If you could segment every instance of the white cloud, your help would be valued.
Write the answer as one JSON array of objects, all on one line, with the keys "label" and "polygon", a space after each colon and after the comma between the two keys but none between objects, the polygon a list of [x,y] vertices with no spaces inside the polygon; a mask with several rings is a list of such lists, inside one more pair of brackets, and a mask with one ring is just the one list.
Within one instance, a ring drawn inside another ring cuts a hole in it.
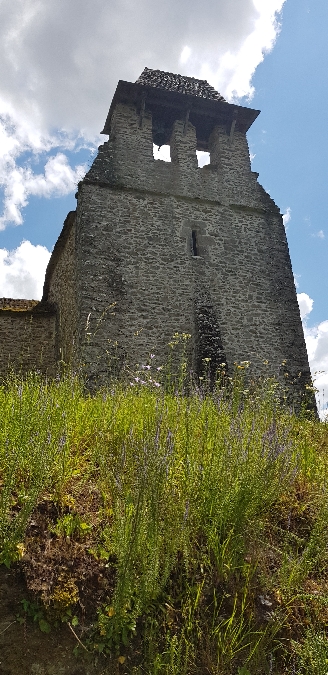
[{"label": "white cloud", "polygon": [[317,402],[321,419],[324,419],[328,413],[328,320],[324,321],[313,327],[309,328],[307,324],[307,319],[313,307],[313,301],[305,292],[297,295],[300,308],[301,317],[303,321],[303,328],[311,372],[317,392]]},{"label": "white cloud", "polygon": [[23,241],[18,248],[12,251],[8,251],[5,249],[0,249],[0,297],[14,298],[41,299],[46,268],[51,254],[46,247],[39,245],[35,246],[28,241]]},{"label": "white cloud", "polygon": [[283,219],[283,222],[286,229],[287,229],[287,226],[291,219],[291,208],[289,207],[287,207],[286,213],[282,215]]},{"label": "white cloud", "polygon": [[72,191],[77,186],[77,182],[82,178],[87,168],[83,165],[77,166],[74,170],[69,166],[67,157],[62,153],[57,153],[57,155],[48,159],[45,166],[44,174],[35,175],[31,172],[27,172],[27,179],[25,183],[30,194],[47,197],[54,196],[62,196]]},{"label": "white cloud", "polygon": [[309,296],[308,294],[304,293],[299,293],[301,294],[297,294],[297,297],[302,321],[305,320],[308,315],[312,310],[313,306],[313,301]]},{"label": "white cloud", "polygon": [[[273,48],[280,27],[278,16],[286,0],[253,0],[253,7],[256,11],[257,15],[248,16],[250,28],[248,35],[234,49],[229,46],[225,52],[220,55],[220,59],[208,58],[207,64],[203,62],[200,69],[203,76],[214,85],[219,84],[223,93],[228,100],[235,100],[242,96],[251,97],[254,92],[251,80],[256,68],[263,60],[265,55]],[[197,57],[200,64],[201,55]],[[191,56],[188,61],[191,62]]]},{"label": "white cloud", "polygon": [[186,74],[197,76],[207,71],[214,84],[219,86],[227,96],[233,90],[238,96],[252,92],[251,77],[256,67],[263,59],[263,54],[272,48],[278,31],[277,14],[282,8],[285,0],[204,0],[201,4],[196,0],[165,0],[141,0],[137,4],[132,0],[95,0],[91,3],[86,0],[74,0],[49,3],[45,0],[2,0],[0,12],[0,56],[3,66],[0,75],[0,92],[15,110],[21,110],[28,119],[37,119],[37,128],[85,128],[93,134],[99,130],[105,116],[104,106],[111,103],[103,98],[112,93],[118,78],[135,80],[145,66],[176,71],[182,54],[188,67]]},{"label": "white cloud", "polygon": [[304,329],[305,338],[311,371],[315,386],[318,391],[317,395],[317,399],[320,417],[325,418],[328,413],[328,319],[309,329],[305,324]]},{"label": "white cloud", "polygon": [[82,165],[78,165],[74,169],[70,167],[67,157],[62,153],[58,153],[54,156],[50,156],[45,165],[43,174],[35,174],[29,166],[22,167],[16,164],[14,160],[10,161],[6,163],[4,180],[3,179],[4,191],[4,199],[3,214],[0,218],[0,230],[3,230],[9,221],[17,225],[22,224],[23,220],[21,209],[27,205],[29,195],[44,197],[51,197],[64,196],[73,190],[85,172],[86,167]]},{"label": "white cloud", "polygon": [[299,283],[298,279],[302,276],[299,274],[294,274],[294,280],[295,288],[298,289],[299,287]]},{"label": "white cloud", "polygon": [[[43,133],[29,125],[28,120],[18,120],[16,113],[7,110],[6,114],[0,117],[0,185],[3,189],[3,211],[0,217],[0,230],[4,229],[9,222],[18,226],[23,223],[22,208],[28,204],[29,195],[44,197],[51,197],[62,196],[72,191],[78,181],[85,172],[86,167],[81,165],[70,167],[67,157],[64,153],[55,149],[62,143],[66,149],[80,148],[81,138],[73,139],[67,135],[63,140],[60,133],[55,136],[48,133]],[[32,168],[33,162],[41,158],[44,162],[44,174],[34,173]],[[19,158],[23,154],[28,157],[22,163]]]},{"label": "white cloud", "polygon": [[185,64],[189,59],[191,55],[191,51],[190,47],[186,46],[185,46],[182,51],[180,57],[180,62],[181,64]]},{"label": "white cloud", "polygon": [[60,193],[59,184],[66,190],[75,180],[79,167],[71,168],[70,179],[68,163],[59,167],[62,176],[55,184],[46,157],[44,179],[33,175],[30,159],[43,152],[62,153],[67,149],[73,149],[80,138],[96,144],[118,79],[135,80],[145,66],[178,72],[182,68],[183,74],[206,78],[229,99],[252,94],[251,78],[263,55],[272,48],[279,28],[277,17],[285,0],[205,0],[201,3],[195,0],[168,0],[164,3],[157,0],[141,0],[137,4],[132,0],[92,0],[76,0],[52,2],[45,0],[2,0],[0,9],[0,184],[5,192],[5,204],[1,222],[3,227],[9,222],[20,224],[22,220],[21,210],[31,194],[52,196]]}]

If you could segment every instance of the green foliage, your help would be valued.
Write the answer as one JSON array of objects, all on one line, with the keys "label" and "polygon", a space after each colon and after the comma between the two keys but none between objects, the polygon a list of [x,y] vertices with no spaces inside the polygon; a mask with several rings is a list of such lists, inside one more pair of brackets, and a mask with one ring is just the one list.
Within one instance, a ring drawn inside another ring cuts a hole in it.
[{"label": "green foliage", "polygon": [[35,602],[31,602],[24,598],[21,602],[24,615],[20,614],[17,616],[17,620],[19,623],[23,623],[27,617],[32,618],[33,622],[37,623],[39,627],[41,632],[46,633],[51,633],[51,627],[47,620],[46,622],[44,611],[40,604]]},{"label": "green foliage", "polygon": [[306,631],[304,639],[302,643],[294,643],[295,651],[298,657],[299,671],[300,675],[326,675],[328,671],[328,646],[326,633],[322,632],[316,632],[312,627]]},{"label": "green foliage", "polygon": [[78,514],[68,513],[57,519],[56,526],[50,529],[58,536],[73,537],[71,536],[81,537],[85,536],[90,530],[92,526],[84,521]]},{"label": "green foliage", "polygon": [[[247,364],[240,364],[233,379],[221,375],[213,391],[202,380],[199,388],[187,386],[183,367],[166,388],[154,379],[152,362],[127,387],[117,384],[92,396],[85,393],[77,379],[67,377],[49,382],[32,375],[25,380],[12,378],[0,388],[0,561],[7,565],[23,560],[29,588],[39,600],[25,605],[23,611],[45,630],[59,620],[69,622],[87,647],[130,664],[128,673],[148,672],[152,675],[197,675],[206,671],[214,675],[253,675],[288,672],[289,663],[295,663],[300,672],[321,673],[321,639],[328,612],[325,602],[325,572],[327,565],[327,427],[303,416],[297,417],[282,406],[279,389],[273,380],[246,384]],[[300,629],[300,617],[306,617],[304,630]],[[42,584],[38,577],[42,559]]]}]

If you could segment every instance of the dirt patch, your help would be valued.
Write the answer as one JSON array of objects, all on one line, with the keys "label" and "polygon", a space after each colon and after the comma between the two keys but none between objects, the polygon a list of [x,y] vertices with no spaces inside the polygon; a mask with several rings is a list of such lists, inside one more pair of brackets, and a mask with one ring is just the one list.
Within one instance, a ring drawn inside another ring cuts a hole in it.
[{"label": "dirt patch", "polygon": [[73,650],[77,643],[67,624],[47,634],[41,632],[38,626],[28,620],[21,623],[17,620],[17,615],[22,613],[21,599],[28,597],[25,583],[19,570],[14,568],[9,570],[4,566],[0,566],[0,675],[103,675],[116,672],[115,666],[96,656],[86,654],[82,657],[77,657],[73,654]]}]

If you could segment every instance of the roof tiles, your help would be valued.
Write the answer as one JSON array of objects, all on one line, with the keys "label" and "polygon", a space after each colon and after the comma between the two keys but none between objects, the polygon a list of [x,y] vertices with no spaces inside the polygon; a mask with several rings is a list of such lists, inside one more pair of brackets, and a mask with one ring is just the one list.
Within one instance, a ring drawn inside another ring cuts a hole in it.
[{"label": "roof tiles", "polygon": [[192,77],[182,76],[178,74],[145,68],[135,83],[190,95],[213,100],[225,101],[222,95],[213,88],[206,80],[199,80]]}]

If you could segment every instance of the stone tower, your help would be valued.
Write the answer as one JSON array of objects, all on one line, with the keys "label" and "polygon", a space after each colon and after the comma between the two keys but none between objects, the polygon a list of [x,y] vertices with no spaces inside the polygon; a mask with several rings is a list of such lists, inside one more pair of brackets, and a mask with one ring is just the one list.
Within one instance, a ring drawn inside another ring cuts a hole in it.
[{"label": "stone tower", "polygon": [[[135,83],[119,81],[103,131],[109,138],[100,148],[95,161],[78,188],[76,212],[69,214],[49,264],[44,289],[43,306],[54,307],[56,314],[56,358],[71,363],[83,361],[92,379],[99,383],[107,380],[111,364],[134,366],[146,361],[151,351],[160,363],[166,358],[167,346],[174,333],[190,333],[190,359],[192,368],[199,371],[204,359],[210,358],[212,373],[222,361],[231,369],[235,362],[250,361],[255,375],[272,373],[281,378],[297,379],[296,389],[300,392],[311,379],[285,232],[279,209],[257,181],[258,174],[251,171],[246,132],[259,114],[256,110],[227,103],[207,82],[146,68]],[[153,159],[153,144],[170,146],[171,162]],[[210,152],[210,163],[202,168],[198,167],[196,149]]]},{"label": "stone tower", "polygon": [[[113,354],[131,367],[146,360],[151,351],[160,361],[165,359],[167,345],[175,332],[191,334],[192,367],[199,368],[203,358],[211,358],[212,369],[224,360],[230,368],[236,362],[250,360],[255,374],[269,372],[262,362],[269,361],[271,371],[278,376],[287,368],[292,379],[301,375],[302,384],[310,379],[309,368],[284,227],[279,209],[257,181],[257,174],[251,171],[246,133],[259,111],[227,103],[207,82],[146,69],[135,83],[119,81],[103,131],[110,138],[100,148],[92,167],[78,187],[76,222],[73,216],[75,271],[71,282],[75,288],[75,308],[70,311],[65,335],[65,309],[61,311],[61,300],[52,293],[45,298],[58,306],[62,326],[61,347],[63,360],[71,360],[73,340],[75,354],[83,356],[97,379],[106,380],[109,360]],[[170,144],[171,163],[153,159],[153,144]],[[209,151],[210,163],[202,168],[198,167],[196,150]],[[67,307],[63,289],[60,294]],[[73,314],[77,324],[72,326]]]}]

